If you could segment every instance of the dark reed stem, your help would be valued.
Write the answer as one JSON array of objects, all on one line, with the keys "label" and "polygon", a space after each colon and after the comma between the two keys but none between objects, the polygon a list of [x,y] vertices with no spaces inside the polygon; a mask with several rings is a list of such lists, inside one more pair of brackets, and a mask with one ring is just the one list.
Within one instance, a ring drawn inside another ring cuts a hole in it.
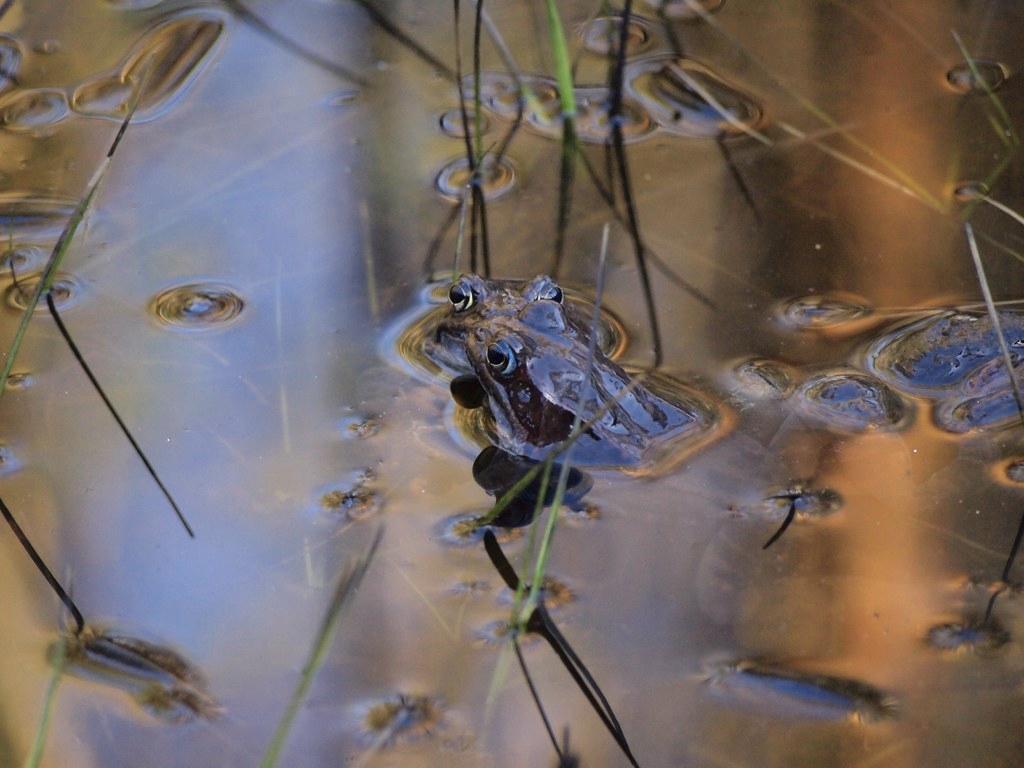
[{"label": "dark reed stem", "polygon": [[0,512],[22,546],[44,578],[73,617],[76,625],[75,634],[80,634],[85,626],[85,621],[81,612],[71,597],[59,583],[33,546],[15,519],[11,511],[1,497],[0,500]]},{"label": "dark reed stem", "polygon": [[309,49],[276,29],[238,0],[223,0],[225,4],[236,17],[256,31],[282,48],[317,67],[335,76],[349,81],[364,87],[368,85],[368,81],[364,78],[343,66],[332,61]]},{"label": "dark reed stem", "polygon": [[450,81],[458,80],[456,74],[438,58],[424,48],[376,8],[372,0],[352,0],[364,10],[371,19],[379,28],[413,53],[419,58],[431,66]]},{"label": "dark reed stem", "polygon": [[512,639],[513,648],[519,664],[538,712],[560,762],[564,762],[564,756],[551,725],[526,664],[517,637],[513,636]]},{"label": "dark reed stem", "polygon": [[778,529],[768,540],[761,549],[765,550],[778,540],[788,528],[795,518],[796,510],[796,503],[795,499],[791,497],[786,517],[781,525]]},{"label": "dark reed stem", "polygon": [[[536,606],[526,625],[527,631],[539,634],[548,643],[632,766],[638,768],[638,763],[633,755],[622,729],[610,705],[593,676],[565,638],[553,623],[542,601]],[[519,577],[505,556],[493,532],[487,529],[484,534],[484,546],[492,564],[510,589],[517,590],[520,582]]]},{"label": "dark reed stem", "polygon": [[65,325],[52,298],[52,292],[47,292],[46,301],[48,309],[58,328],[59,332],[81,368],[139,458],[150,476],[162,493],[190,537],[194,538],[195,534],[180,508],[151,463],[100,384]]},{"label": "dark reed stem", "polygon": [[633,241],[635,257],[648,312],[648,320],[652,336],[653,358],[652,369],[660,368],[663,360],[663,350],[655,303],[646,261],[630,179],[622,129],[622,99],[625,52],[628,36],[628,24],[632,14],[632,0],[626,0],[623,11],[619,43],[611,80],[609,118],[612,131],[612,142],[619,174],[619,181],[625,203],[630,234]]}]

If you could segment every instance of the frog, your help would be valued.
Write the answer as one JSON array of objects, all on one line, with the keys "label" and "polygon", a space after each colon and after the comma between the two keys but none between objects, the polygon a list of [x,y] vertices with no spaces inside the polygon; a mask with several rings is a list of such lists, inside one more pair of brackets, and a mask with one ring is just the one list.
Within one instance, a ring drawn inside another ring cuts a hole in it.
[{"label": "frog", "polygon": [[578,417],[583,431],[574,445],[573,462],[589,466],[640,467],[650,462],[661,447],[676,439],[702,431],[714,421],[715,413],[697,396],[687,396],[681,389],[677,398],[642,383],[633,383],[631,375],[591,342],[590,321],[564,299],[564,291],[547,275],[528,281],[488,280],[476,275],[465,275],[451,285],[449,314],[439,325],[436,338],[440,346],[450,350],[449,359],[465,372],[452,381],[452,394],[461,406],[489,408],[497,446],[509,454],[539,460],[568,438]]},{"label": "frog", "polygon": [[585,344],[590,334],[590,319],[572,302],[566,300],[564,291],[550,276],[540,275],[528,280],[512,279],[487,279],[475,274],[464,274],[451,284],[448,292],[449,312],[436,326],[429,356],[437,363],[457,375],[470,375],[475,372],[465,353],[466,338],[475,328],[484,326],[496,318],[514,318],[535,332],[582,340]]}]

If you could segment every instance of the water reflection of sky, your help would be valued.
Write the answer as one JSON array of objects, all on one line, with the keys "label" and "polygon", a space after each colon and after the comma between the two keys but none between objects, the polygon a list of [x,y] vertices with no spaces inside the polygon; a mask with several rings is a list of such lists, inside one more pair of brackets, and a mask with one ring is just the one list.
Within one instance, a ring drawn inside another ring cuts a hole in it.
[{"label": "water reflection of sky", "polygon": [[[370,27],[354,6],[311,2],[257,10],[307,46],[368,74],[374,86],[339,100],[350,87],[289,54],[232,18],[201,76],[162,116],[131,128],[64,268],[82,284],[66,323],[198,532],[190,542],[124,442],[45,316],[37,317],[19,362],[36,383],[2,398],[3,439],[19,463],[0,488],[36,543],[93,620],[178,649],[205,671],[228,716],[183,730],[156,724],[110,689],[71,679],[62,686],[46,755],[53,765],[249,765],[257,761],[295,681],[341,563],[369,540],[369,526],[322,507],[322,495],[370,467],[388,528],[381,551],[300,716],[289,750],[306,765],[335,764],[368,743],[359,720],[371,705],[404,694],[434,696],[446,713],[436,735],[398,743],[392,758],[404,765],[546,765],[551,750],[515,669],[486,722],[483,708],[499,652],[474,642],[478,629],[507,616],[497,578],[479,548],[443,546],[437,522],[488,504],[452,435],[445,385],[415,378],[379,353],[381,335],[421,297],[421,259],[451,205],[432,189],[438,172],[464,149],[437,121],[456,101],[442,80]],[[557,620],[602,683],[644,765],[962,765],[968,754],[1010,755],[1020,661],[1012,643],[990,658],[939,653],[923,644],[930,627],[965,619],[997,576],[1016,521],[1018,489],[989,471],[1016,444],[1010,433],[958,439],[934,426],[928,401],[913,398],[914,417],[889,432],[806,419],[790,401],[745,399],[738,393],[736,428],[665,477],[651,483],[598,472],[590,498],[602,516],[558,531],[552,570],[579,594]],[[960,29],[969,48],[1017,69],[1019,11],[948,2],[896,9],[801,2],[754,6],[729,0],[714,18],[751,56],[706,25],[680,25],[687,52],[764,104],[771,149],[741,138],[726,147],[758,210],[749,209],[716,143],[656,130],[630,146],[640,220],[650,247],[727,310],[713,315],[661,277],[656,284],[669,367],[725,391],[738,358],[767,357],[787,363],[798,399],[807,380],[857,364],[880,327],[792,329],[776,320],[787,300],[832,292],[887,309],[975,298],[976,289],[957,223],[835,158],[873,159],[833,135],[824,151],[784,129],[825,130],[799,103],[805,96],[939,198],[954,181],[987,175],[993,150],[982,103],[948,89],[944,73],[962,58],[947,30]],[[23,43],[21,72],[26,88],[67,88],[119,65],[133,43],[168,8],[128,11],[98,1],[64,7],[16,4],[2,26]],[[869,683],[900,698],[899,719],[882,724],[818,723],[709,702],[701,670],[708,658],[759,658]],[[2,536],[4,597],[0,755],[19,761],[35,728],[57,608],[10,536]],[[523,130],[510,151],[516,186],[487,209],[496,269],[502,275],[530,277],[548,264],[556,203],[557,145],[536,128]],[[73,199],[89,178],[117,122],[69,114],[39,134],[5,131],[0,166],[8,191]],[[613,745],[551,654],[538,644],[526,650],[548,708],[590,765],[619,765]],[[245,301],[241,315],[221,327],[170,329],[146,313],[151,299],[166,288],[206,281],[228,287]],[[759,549],[780,521],[765,512],[763,498],[796,480],[837,492],[843,507],[825,518],[801,517],[767,553]],[[649,359],[628,239],[613,233],[607,303],[626,323],[633,363]],[[563,280],[587,288],[605,211],[597,193],[580,182]],[[547,69],[521,6],[501,3],[490,9],[528,72]],[[388,9],[432,51],[450,52],[449,13],[400,4]],[[1012,260],[993,258],[989,267],[1000,298],[1011,298],[1021,283]],[[978,213],[978,229],[1005,244],[1015,237],[987,211]],[[589,53],[580,60],[580,82],[603,83],[604,62]],[[364,416],[381,416],[380,433],[355,439],[345,425]],[[1012,76],[999,92],[1012,118],[1019,114],[1019,83]],[[1011,637],[1021,629],[1013,598],[999,608]],[[589,8],[564,7],[570,31],[585,21]],[[485,144],[496,142],[509,122],[493,114]],[[31,233],[34,240],[53,238],[52,221]],[[34,50],[49,38],[61,43],[52,54]],[[505,544],[516,565],[522,539]],[[485,70],[500,66],[485,46]],[[17,315],[5,309],[5,339]]]}]

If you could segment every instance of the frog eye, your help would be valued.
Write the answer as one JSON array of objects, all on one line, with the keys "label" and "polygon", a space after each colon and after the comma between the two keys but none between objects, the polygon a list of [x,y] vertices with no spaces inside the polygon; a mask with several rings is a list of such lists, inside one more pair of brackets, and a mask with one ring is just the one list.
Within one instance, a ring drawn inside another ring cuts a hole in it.
[{"label": "frog eye", "polygon": [[560,304],[563,302],[563,293],[561,288],[556,284],[550,281],[548,284],[542,287],[538,293],[538,299],[554,301]]},{"label": "frog eye", "polygon": [[453,284],[449,291],[448,297],[456,312],[462,312],[467,310],[474,305],[476,298],[470,286],[461,281]]},{"label": "frog eye", "polygon": [[501,374],[507,374],[513,371],[516,366],[516,360],[515,353],[510,344],[505,341],[500,341],[490,345],[487,349],[486,354],[487,364]]}]

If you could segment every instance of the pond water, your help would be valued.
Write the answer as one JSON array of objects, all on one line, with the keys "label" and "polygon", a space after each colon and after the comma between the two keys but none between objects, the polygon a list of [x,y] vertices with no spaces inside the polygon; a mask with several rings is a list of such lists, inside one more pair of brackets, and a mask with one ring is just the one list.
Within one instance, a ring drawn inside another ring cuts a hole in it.
[{"label": "pond water", "polygon": [[[491,691],[505,648],[511,598],[479,542],[454,524],[494,501],[472,478],[478,446],[442,372],[399,343],[444,303],[458,227],[446,229],[433,270],[424,269],[431,242],[452,214],[469,175],[454,83],[382,31],[357,3],[328,0],[207,4],[152,0],[15,1],[0,20],[0,222],[4,232],[0,349],[8,349],[29,291],[144,79],[138,110],[63,264],[53,295],[66,326],[196,532],[190,540],[83,374],[44,307],[36,313],[0,403],[0,494],[102,638],[70,648],[73,665],[57,691],[43,766],[257,766],[293,690],[345,561],[363,552],[383,522],[381,547],[342,619],[282,755],[282,766],[555,766],[555,754],[517,666]],[[653,4],[639,3],[628,35],[623,125],[641,236],[663,266],[651,270],[665,358],[661,373],[702,392],[722,416],[718,433],[654,475],[595,469],[592,490],[555,533],[548,591],[551,616],[602,686],[641,766],[1009,766],[1020,755],[1024,674],[1019,564],[987,617],[1024,505],[1024,435],[961,224],[970,212],[1015,368],[1021,358],[1024,228],[981,196],[1016,211],[1024,205],[1016,134],[1024,114],[1024,7],[996,0],[705,2],[706,20],[672,0],[667,32]],[[531,108],[504,157],[485,173],[491,272],[526,279],[552,268],[559,186],[560,129]],[[3,649],[0,659],[0,765],[21,765],[38,727],[63,611],[12,534],[0,537]],[[612,221],[604,304],[614,321],[608,351],[633,371],[652,360],[652,337],[629,234],[579,169],[558,281],[582,301],[594,295],[602,226]],[[608,31],[619,27],[588,2],[558,3],[575,54],[580,143],[599,174],[605,166]],[[616,744],[546,644],[524,638],[523,651],[550,719],[586,767],[625,765]],[[558,101],[543,2],[489,1],[486,6],[542,107]],[[451,6],[399,0],[374,5],[424,48],[454,68]],[[497,148],[515,116],[515,87],[490,39],[484,39],[480,91],[483,147]],[[514,530],[498,537],[517,569],[527,536]],[[299,55],[275,34],[358,76],[359,83]],[[473,3],[463,3],[463,65],[470,67]],[[711,301],[709,306],[679,286],[679,275]],[[767,550],[762,547],[789,516],[793,522]]]}]

